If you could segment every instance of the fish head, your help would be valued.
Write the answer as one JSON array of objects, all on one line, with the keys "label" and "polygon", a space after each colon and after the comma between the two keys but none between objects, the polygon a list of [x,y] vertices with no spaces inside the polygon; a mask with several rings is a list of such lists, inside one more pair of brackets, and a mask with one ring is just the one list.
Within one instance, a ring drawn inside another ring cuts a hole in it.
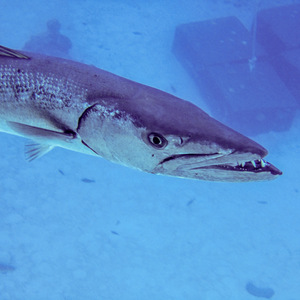
[{"label": "fish head", "polygon": [[267,150],[257,143],[214,119],[198,107],[191,103],[155,89],[146,87],[146,92],[137,93],[134,99],[119,99],[113,98],[99,101],[88,108],[80,118],[77,131],[82,139],[82,142],[97,154],[112,161],[151,173],[167,175],[186,178],[215,181],[225,181],[236,182],[268,180],[273,179],[278,175],[283,174],[278,169],[263,159],[267,154]]}]

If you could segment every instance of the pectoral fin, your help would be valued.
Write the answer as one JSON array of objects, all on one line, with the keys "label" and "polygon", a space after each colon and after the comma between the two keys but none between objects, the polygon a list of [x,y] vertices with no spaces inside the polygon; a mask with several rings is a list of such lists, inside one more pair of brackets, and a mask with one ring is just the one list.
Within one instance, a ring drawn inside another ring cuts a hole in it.
[{"label": "pectoral fin", "polygon": [[25,159],[30,162],[33,160],[41,157],[50,151],[55,147],[50,145],[44,144],[26,144],[25,147]]},{"label": "pectoral fin", "polygon": [[32,139],[47,143],[48,144],[54,144],[55,146],[55,141],[60,141],[69,142],[74,139],[76,138],[76,133],[72,131],[62,132],[55,131],[41,128],[24,124],[15,122],[10,122],[10,121],[6,123],[10,126],[11,130],[12,129],[16,132],[26,137],[32,138]]},{"label": "pectoral fin", "polygon": [[14,50],[1,46],[0,47],[0,56],[5,56],[13,58],[25,59],[29,59],[31,58],[27,56],[18,51]]},{"label": "pectoral fin", "polygon": [[23,136],[30,138],[41,143],[27,144],[25,151],[26,160],[31,161],[40,157],[44,155],[50,151],[54,148],[55,144],[59,144],[59,142],[70,142],[76,138],[76,133],[71,131],[69,132],[59,132],[28,125],[23,124],[15,122],[7,122],[11,129]]}]

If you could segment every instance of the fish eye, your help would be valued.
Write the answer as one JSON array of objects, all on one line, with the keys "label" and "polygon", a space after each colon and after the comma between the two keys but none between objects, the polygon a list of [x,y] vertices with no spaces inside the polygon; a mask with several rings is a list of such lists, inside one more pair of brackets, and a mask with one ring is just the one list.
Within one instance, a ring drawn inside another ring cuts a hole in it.
[{"label": "fish eye", "polygon": [[148,139],[152,146],[155,146],[153,147],[161,149],[164,148],[167,144],[167,140],[161,135],[157,133],[151,133],[148,135]]}]

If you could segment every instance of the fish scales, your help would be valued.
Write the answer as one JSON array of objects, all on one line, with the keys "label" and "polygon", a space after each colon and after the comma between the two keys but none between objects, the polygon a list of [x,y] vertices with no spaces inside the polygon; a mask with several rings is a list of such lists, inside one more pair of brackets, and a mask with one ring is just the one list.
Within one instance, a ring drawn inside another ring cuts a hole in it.
[{"label": "fish scales", "polygon": [[0,101],[12,103],[12,99],[19,103],[17,105],[39,105],[39,108],[44,109],[59,109],[76,105],[76,101],[72,101],[72,98],[77,97],[85,100],[87,96],[87,90],[78,86],[78,85],[71,80],[63,77],[58,79],[54,74],[33,73],[19,69],[17,69],[10,65],[2,65],[0,68],[1,79],[0,86],[0,92],[1,96]]},{"label": "fish scales", "polygon": [[[87,89],[81,86],[66,76],[59,77],[52,73],[47,72],[35,72],[26,66],[27,64],[16,67],[11,64],[2,64],[0,67],[0,102],[2,102],[0,108],[0,114],[5,115],[10,114],[11,110],[15,110],[20,113],[15,115],[11,121],[18,122],[22,122],[29,125],[37,125],[37,120],[42,127],[52,129],[57,127],[57,123],[61,123],[60,128],[69,128],[76,129],[78,118],[87,105],[84,100],[87,98]],[[41,114],[45,116],[44,120],[41,122],[40,118]],[[70,118],[71,114],[76,118]],[[68,112],[69,117],[65,117]]]}]

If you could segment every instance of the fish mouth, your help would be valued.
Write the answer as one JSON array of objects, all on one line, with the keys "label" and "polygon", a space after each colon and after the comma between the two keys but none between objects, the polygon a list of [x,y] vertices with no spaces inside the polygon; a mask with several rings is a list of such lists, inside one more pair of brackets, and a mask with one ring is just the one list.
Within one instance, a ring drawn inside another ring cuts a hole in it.
[{"label": "fish mouth", "polygon": [[246,172],[252,172],[256,173],[263,172],[269,172],[273,175],[282,175],[282,171],[281,171],[273,165],[263,159],[258,159],[256,160],[248,161],[240,163],[236,165],[215,165],[200,167],[193,168],[190,170],[205,169],[222,169],[227,171]]},{"label": "fish mouth", "polygon": [[273,179],[279,175],[283,175],[281,171],[273,165],[265,160],[257,154],[232,152],[232,153],[224,155],[219,153],[203,154],[179,154],[170,156],[162,160],[159,165],[165,170],[170,171],[170,175],[186,177],[198,179],[202,179],[220,181],[251,181],[268,180]]}]

